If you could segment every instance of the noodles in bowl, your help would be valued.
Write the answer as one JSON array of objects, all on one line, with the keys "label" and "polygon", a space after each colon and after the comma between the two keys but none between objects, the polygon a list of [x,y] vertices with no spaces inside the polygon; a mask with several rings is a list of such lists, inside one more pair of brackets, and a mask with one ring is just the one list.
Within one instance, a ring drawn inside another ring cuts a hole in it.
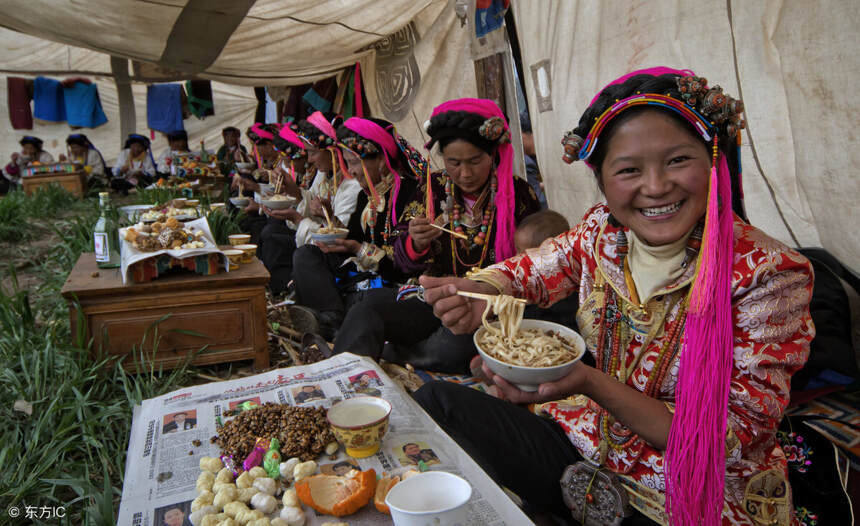
[{"label": "noodles in bowl", "polygon": [[349,229],[334,227],[333,228],[327,227],[322,227],[311,233],[311,237],[312,241],[329,245],[334,244],[337,239],[345,239],[349,233]]},{"label": "noodles in bowl", "polygon": [[[474,335],[474,342],[485,363],[495,373],[526,391],[536,391],[539,384],[557,380],[565,376],[582,357],[585,350],[585,343],[579,334],[567,327],[555,323],[539,320],[523,320],[524,303],[510,296],[498,295],[489,301],[483,316],[483,324]],[[487,319],[490,309],[499,317],[499,321],[490,323]]]}]

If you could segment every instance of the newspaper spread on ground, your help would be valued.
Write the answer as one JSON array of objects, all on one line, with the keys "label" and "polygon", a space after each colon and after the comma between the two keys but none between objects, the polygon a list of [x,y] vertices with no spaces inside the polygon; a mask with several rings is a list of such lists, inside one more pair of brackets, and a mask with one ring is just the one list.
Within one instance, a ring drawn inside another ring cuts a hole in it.
[{"label": "newspaper spread on ground", "polygon": [[194,249],[166,249],[149,252],[143,252],[135,248],[132,244],[125,240],[125,233],[127,229],[132,227],[121,228],[119,232],[121,248],[121,273],[123,284],[127,284],[129,267],[136,262],[163,254],[167,254],[175,258],[180,259],[214,253],[221,253],[225,270],[229,272],[229,263],[226,256],[218,247],[211,232],[206,217],[183,223],[184,228],[192,227],[203,232],[201,240],[205,243],[205,247]]},{"label": "newspaper spread on ground", "polygon": [[[451,472],[469,481],[474,490],[469,505],[470,526],[517,526],[532,523],[488,475],[439,427],[401,387],[391,380],[374,361],[345,352],[317,364],[280,369],[250,377],[187,388],[145,401],[134,410],[118,524],[138,526],[162,526],[165,513],[190,515],[190,503],[196,496],[195,482],[200,472],[199,459],[204,456],[220,456],[219,447],[209,441],[226,420],[224,413],[250,400],[258,404],[270,402],[302,406],[327,408],[341,400],[361,395],[380,396],[393,405],[389,428],[378,453],[365,459],[354,459],[346,455],[341,447],[335,460],[323,454],[318,460],[322,473],[339,474],[347,462],[357,469],[373,469],[378,473],[399,474],[423,462],[429,469]],[[379,512],[370,504],[355,514],[341,518],[351,526],[392,525],[390,516]],[[332,518],[317,515],[306,505],[307,526],[319,526]]]}]

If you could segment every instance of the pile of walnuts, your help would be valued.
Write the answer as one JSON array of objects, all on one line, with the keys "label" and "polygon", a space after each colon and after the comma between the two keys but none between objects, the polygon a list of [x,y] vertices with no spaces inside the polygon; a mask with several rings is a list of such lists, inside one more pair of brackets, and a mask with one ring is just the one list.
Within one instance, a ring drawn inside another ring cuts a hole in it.
[{"label": "pile of walnuts", "polygon": [[212,438],[212,442],[217,443],[224,455],[231,455],[237,463],[241,462],[252,452],[256,438],[277,438],[281,446],[280,450],[283,458],[297,457],[304,461],[316,459],[322,454],[327,444],[335,441],[326,418],[326,410],[322,408],[296,407],[266,402],[264,405],[242,412],[219,429],[217,436]]}]

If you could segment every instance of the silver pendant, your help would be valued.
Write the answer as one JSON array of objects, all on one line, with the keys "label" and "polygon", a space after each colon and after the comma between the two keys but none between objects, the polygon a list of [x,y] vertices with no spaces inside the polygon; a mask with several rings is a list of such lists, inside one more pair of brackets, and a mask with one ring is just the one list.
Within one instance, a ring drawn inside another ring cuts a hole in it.
[{"label": "silver pendant", "polygon": [[571,511],[572,517],[584,526],[619,526],[625,518],[632,514],[627,495],[615,474],[605,469],[600,469],[598,465],[587,461],[580,461],[567,467],[564,472],[560,481],[564,502]]}]

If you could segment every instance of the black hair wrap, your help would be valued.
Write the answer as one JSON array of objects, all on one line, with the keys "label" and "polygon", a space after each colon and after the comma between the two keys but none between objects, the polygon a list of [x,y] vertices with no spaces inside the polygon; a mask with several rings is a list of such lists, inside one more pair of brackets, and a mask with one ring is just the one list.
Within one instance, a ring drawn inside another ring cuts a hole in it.
[{"label": "black hair wrap", "polygon": [[491,155],[495,152],[498,143],[482,136],[479,130],[486,120],[483,116],[474,113],[462,111],[449,111],[431,117],[429,126],[426,131],[431,138],[426,147],[431,148],[437,141],[442,149],[452,142],[459,139],[464,140]]}]

